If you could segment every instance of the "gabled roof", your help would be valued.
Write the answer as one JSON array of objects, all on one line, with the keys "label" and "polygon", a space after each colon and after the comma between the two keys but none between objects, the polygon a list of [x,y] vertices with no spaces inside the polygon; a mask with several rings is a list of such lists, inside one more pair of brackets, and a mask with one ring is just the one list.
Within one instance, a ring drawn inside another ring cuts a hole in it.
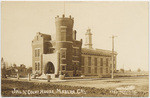
[{"label": "gabled roof", "polygon": [[51,35],[47,34],[40,33],[38,34],[42,36],[40,37],[42,37],[46,40],[51,40]]},{"label": "gabled roof", "polygon": [[[112,56],[112,51],[108,50],[98,49],[92,49],[82,48],[81,52],[82,54],[86,54],[89,55],[87,54],[92,55],[105,56]],[[117,55],[117,52],[114,52],[114,55]]]}]

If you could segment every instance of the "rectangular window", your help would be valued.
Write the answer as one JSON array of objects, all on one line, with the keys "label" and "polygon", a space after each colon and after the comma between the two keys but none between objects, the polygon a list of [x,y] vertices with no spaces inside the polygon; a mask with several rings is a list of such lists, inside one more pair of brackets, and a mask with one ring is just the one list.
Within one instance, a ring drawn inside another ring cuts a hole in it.
[{"label": "rectangular window", "polygon": [[108,73],[108,68],[106,68],[106,73]]},{"label": "rectangular window", "polygon": [[97,58],[94,59],[95,65],[96,67],[97,65]]},{"label": "rectangular window", "polygon": [[39,57],[40,55],[40,49],[35,49],[35,57]]},{"label": "rectangular window", "polygon": [[84,57],[82,57],[82,66],[84,66]]},{"label": "rectangular window", "polygon": [[97,67],[95,67],[95,73],[97,73]]},{"label": "rectangular window", "polygon": [[61,28],[61,37],[60,35],[61,39],[60,37],[61,41],[66,41],[66,28],[68,27],[64,26],[59,27]]},{"label": "rectangular window", "polygon": [[84,73],[84,67],[82,67],[82,73]]},{"label": "rectangular window", "polygon": [[101,58],[100,61],[100,65],[103,66],[103,58]]},{"label": "rectangular window", "polygon": [[74,47],[74,54],[76,57],[76,49]]},{"label": "rectangular window", "polygon": [[59,54],[61,54],[61,58],[64,59],[66,59],[66,49],[64,48],[65,49],[61,49],[61,53]]},{"label": "rectangular window", "polygon": [[40,63],[38,61],[38,69],[36,70],[40,70]]},{"label": "rectangular window", "polygon": [[100,73],[103,73],[103,68],[100,68]]},{"label": "rectangular window", "polygon": [[35,50],[35,57],[37,57],[37,50]]},{"label": "rectangular window", "polygon": [[37,67],[37,63],[35,63],[35,72],[38,68]]},{"label": "rectangular window", "polygon": [[40,49],[38,49],[38,58],[40,55]]},{"label": "rectangular window", "polygon": [[80,55],[79,54],[79,49],[76,49],[76,56]]},{"label": "rectangular window", "polygon": [[91,73],[91,67],[88,67],[88,73]]},{"label": "rectangular window", "polygon": [[75,49],[73,49],[73,55],[75,55]]},{"label": "rectangular window", "polygon": [[108,66],[108,58],[106,58],[106,66]]},{"label": "rectangular window", "polygon": [[62,70],[66,70],[66,66],[64,65],[62,65]]},{"label": "rectangular window", "polygon": [[113,57],[114,62],[115,61],[115,57]]},{"label": "rectangular window", "polygon": [[88,66],[91,66],[91,57],[88,57]]}]

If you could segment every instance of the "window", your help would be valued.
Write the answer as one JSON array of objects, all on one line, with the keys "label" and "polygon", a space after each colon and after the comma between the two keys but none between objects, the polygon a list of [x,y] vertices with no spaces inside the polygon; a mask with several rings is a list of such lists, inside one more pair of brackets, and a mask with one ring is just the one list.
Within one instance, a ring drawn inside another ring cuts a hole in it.
[{"label": "window", "polygon": [[61,38],[60,36],[61,41],[66,41],[66,28],[68,27],[64,26],[59,27],[61,28]]},{"label": "window", "polygon": [[80,55],[79,54],[79,49],[76,49],[76,56]]},{"label": "window", "polygon": [[106,68],[106,73],[108,73],[108,68]]},{"label": "window", "polygon": [[97,67],[95,67],[95,73],[97,73]]},{"label": "window", "polygon": [[84,72],[84,68],[83,66],[81,70],[82,72],[83,74]]},{"label": "window", "polygon": [[84,66],[84,57],[82,57],[82,66]]},{"label": "window", "polygon": [[106,58],[106,66],[108,66],[108,58]]},{"label": "window", "polygon": [[37,69],[37,63],[35,63],[35,72]]},{"label": "window", "polygon": [[74,49],[74,54],[76,57],[77,53],[77,52],[75,48]]},{"label": "window", "polygon": [[38,49],[38,58],[40,55],[40,49]]},{"label": "window", "polygon": [[97,58],[94,59],[95,66],[97,66]]},{"label": "window", "polygon": [[66,70],[66,66],[63,65],[62,68],[62,70]]},{"label": "window", "polygon": [[88,66],[91,66],[91,57],[88,57]]},{"label": "window", "polygon": [[40,55],[40,49],[35,49],[35,57],[39,57]]},{"label": "window", "polygon": [[38,69],[36,70],[40,70],[40,63],[38,61]]},{"label": "window", "polygon": [[103,68],[100,68],[100,73],[103,73]]},{"label": "window", "polygon": [[103,66],[103,58],[101,58],[100,61],[100,65]]},{"label": "window", "polygon": [[61,50],[61,58],[65,59],[66,57],[66,48],[62,49]]},{"label": "window", "polygon": [[115,61],[115,57],[113,57],[114,62]]},{"label": "window", "polygon": [[35,50],[35,57],[37,57],[37,50]]},{"label": "window", "polygon": [[75,55],[75,49],[73,47],[73,55]]},{"label": "window", "polygon": [[91,67],[88,67],[88,73],[91,73]]},{"label": "window", "polygon": [[79,54],[79,49],[74,48],[73,51],[74,56],[78,56]]}]

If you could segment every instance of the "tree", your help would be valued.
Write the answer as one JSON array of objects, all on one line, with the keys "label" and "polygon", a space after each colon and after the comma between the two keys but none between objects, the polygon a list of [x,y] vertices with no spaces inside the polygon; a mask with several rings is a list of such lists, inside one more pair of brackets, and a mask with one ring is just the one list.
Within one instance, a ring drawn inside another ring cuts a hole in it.
[{"label": "tree", "polygon": [[17,67],[17,66],[14,62],[13,67]]},{"label": "tree", "polygon": [[129,69],[129,72],[131,72],[131,69]]},{"label": "tree", "polygon": [[138,68],[137,72],[141,72],[141,70],[142,69]]},{"label": "tree", "polygon": [[124,69],[119,69],[121,70],[119,71],[124,73]]}]

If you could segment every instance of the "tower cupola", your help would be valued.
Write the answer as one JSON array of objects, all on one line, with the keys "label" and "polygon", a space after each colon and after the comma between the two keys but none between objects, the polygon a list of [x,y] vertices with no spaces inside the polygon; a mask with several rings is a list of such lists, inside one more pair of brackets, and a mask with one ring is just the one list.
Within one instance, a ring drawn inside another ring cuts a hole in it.
[{"label": "tower cupola", "polygon": [[86,40],[85,38],[86,41],[85,42],[85,47],[89,49],[92,49],[92,35],[91,30],[92,29],[88,28],[86,33],[85,36]]}]

